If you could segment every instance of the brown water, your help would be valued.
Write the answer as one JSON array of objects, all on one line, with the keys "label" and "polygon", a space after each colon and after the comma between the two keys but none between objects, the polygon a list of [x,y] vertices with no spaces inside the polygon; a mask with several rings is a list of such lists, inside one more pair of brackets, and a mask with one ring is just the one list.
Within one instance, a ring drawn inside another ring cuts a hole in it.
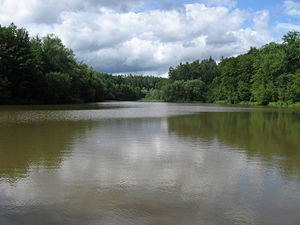
[{"label": "brown water", "polygon": [[0,225],[173,225],[225,225],[229,224],[278,225],[300,225],[300,112],[280,109],[230,107],[194,104],[182,104],[117,102],[95,104],[60,106],[0,106]]}]

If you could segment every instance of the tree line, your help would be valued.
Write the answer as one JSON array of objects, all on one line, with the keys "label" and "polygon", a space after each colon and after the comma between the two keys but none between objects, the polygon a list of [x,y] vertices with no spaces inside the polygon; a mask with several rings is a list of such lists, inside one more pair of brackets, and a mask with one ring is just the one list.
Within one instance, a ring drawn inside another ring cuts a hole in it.
[{"label": "tree line", "polygon": [[281,104],[285,105],[300,102],[300,32],[293,31],[283,36],[283,43],[270,43],[260,48],[252,48],[246,53],[236,57],[224,58],[218,63],[212,58],[186,63],[181,63],[174,68],[169,68],[169,79],[149,76],[118,75],[118,76],[97,72],[87,65],[77,60],[75,55],[71,49],[66,48],[58,37],[53,35],[48,35],[42,38],[38,37],[31,38],[26,30],[12,24],[7,27],[0,26],[0,104],[57,104],[87,102],[94,102],[106,100],[136,100],[143,99],[173,102],[187,102],[194,101],[205,102],[258,104],[267,105]]},{"label": "tree line", "polygon": [[200,62],[199,60],[189,63],[181,64],[174,68],[169,68],[169,80],[167,85],[160,90],[156,90],[149,97],[155,96],[164,101],[193,101],[227,103],[234,104],[240,103],[249,104],[274,105],[291,105],[300,101],[300,33],[296,31],[292,31],[282,37],[284,43],[270,43],[260,48],[252,48],[245,54],[240,55],[236,57],[222,58],[221,62],[217,64],[212,58],[206,59]]},{"label": "tree line", "polygon": [[116,76],[97,72],[87,65],[77,60],[72,50],[65,47],[62,42],[57,36],[49,35],[43,38],[37,37],[30,38],[28,33],[24,28],[19,29],[13,24],[7,27],[0,27],[0,104],[60,104],[69,103],[92,102],[107,100],[137,100],[143,98],[148,90],[160,88],[165,79],[157,77],[145,76],[122,75]]}]

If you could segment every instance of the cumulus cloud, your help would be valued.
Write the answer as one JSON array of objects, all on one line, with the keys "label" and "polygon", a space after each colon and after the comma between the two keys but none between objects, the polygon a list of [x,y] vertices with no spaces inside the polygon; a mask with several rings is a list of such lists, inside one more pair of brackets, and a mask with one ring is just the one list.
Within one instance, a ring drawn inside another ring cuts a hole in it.
[{"label": "cumulus cloud", "polygon": [[294,30],[300,30],[300,25],[285,23],[279,23],[277,26],[278,29],[282,29],[291,31]]},{"label": "cumulus cloud", "polygon": [[68,12],[76,12],[80,11],[91,12],[99,12],[99,8],[106,7],[115,10],[119,12],[126,12],[145,9],[149,3],[155,3],[167,10],[171,9],[175,9],[184,8],[182,3],[180,1],[176,2],[171,2],[167,0],[83,0],[53,0],[49,1],[35,0],[0,0],[0,16],[1,22],[10,22],[11,18],[13,18],[15,23],[19,23],[23,22],[27,23],[31,22],[38,23],[53,23],[58,22],[61,13]]},{"label": "cumulus cloud", "polygon": [[213,5],[224,6],[231,8],[237,7],[236,6],[237,4],[237,0],[205,0],[203,1],[209,5]]},{"label": "cumulus cloud", "polygon": [[[174,66],[180,62],[206,58],[212,56],[217,60],[224,56],[230,56],[239,54],[248,50],[250,46],[260,46],[272,40],[272,33],[269,27],[269,11],[248,12],[234,8],[230,8],[235,1],[228,1],[210,0],[209,3],[220,4],[224,6],[214,6],[202,3],[184,4],[180,1],[176,3],[165,0],[156,2],[160,8],[148,8],[149,0],[125,0],[121,1],[95,0],[82,1],[76,0],[54,0],[47,4],[37,0],[0,0],[0,24],[8,25],[12,20],[19,26],[23,26],[29,30],[31,35],[53,33],[61,37],[66,46],[74,49],[79,58],[97,70],[112,73],[141,73],[162,74],[166,72],[170,66]],[[253,20],[253,26],[244,27],[245,20]]]},{"label": "cumulus cloud", "polygon": [[298,2],[290,0],[285,0],[284,4],[286,13],[289,15],[296,16],[300,16],[300,2]]},{"label": "cumulus cloud", "polygon": [[280,22],[276,25],[276,29],[279,30],[281,30],[285,32],[288,31],[296,30],[300,30],[300,24],[291,23],[292,20],[300,16],[300,2],[298,2],[290,0],[285,0],[284,2],[285,14],[292,17],[289,20],[285,22]]}]

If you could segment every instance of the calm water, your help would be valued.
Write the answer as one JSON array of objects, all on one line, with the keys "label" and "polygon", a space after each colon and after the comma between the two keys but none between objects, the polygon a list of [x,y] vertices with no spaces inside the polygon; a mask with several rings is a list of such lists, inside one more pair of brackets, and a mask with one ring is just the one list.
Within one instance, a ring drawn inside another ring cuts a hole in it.
[{"label": "calm water", "polygon": [[228,225],[234,224],[273,225],[300,225],[300,111],[259,108],[228,107],[194,104],[184,104],[116,102],[70,106],[0,106],[0,225]]}]

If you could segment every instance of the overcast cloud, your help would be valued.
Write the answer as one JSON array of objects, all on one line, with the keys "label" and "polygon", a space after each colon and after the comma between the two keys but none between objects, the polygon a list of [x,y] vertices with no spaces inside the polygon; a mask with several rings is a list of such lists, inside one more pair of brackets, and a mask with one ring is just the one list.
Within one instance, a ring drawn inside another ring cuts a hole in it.
[{"label": "overcast cloud", "polygon": [[[50,33],[54,33],[62,39],[66,46],[73,49],[79,58],[99,71],[113,73],[135,73],[159,75],[167,72],[169,66],[174,66],[179,63],[199,59],[203,59],[211,56],[217,60],[223,57],[232,56],[246,52],[252,46],[260,46],[274,40],[273,31],[270,25],[270,14],[268,10],[244,10],[237,8],[237,0],[201,0],[188,4],[184,1],[162,0],[158,1],[142,0],[54,0],[50,1],[32,0],[0,0],[0,24],[7,25],[12,22],[29,30],[30,34],[43,36]],[[299,3],[292,1],[284,1],[285,13],[294,16],[299,15]],[[284,29],[288,26],[297,26],[297,24],[278,23],[277,28]]]}]

